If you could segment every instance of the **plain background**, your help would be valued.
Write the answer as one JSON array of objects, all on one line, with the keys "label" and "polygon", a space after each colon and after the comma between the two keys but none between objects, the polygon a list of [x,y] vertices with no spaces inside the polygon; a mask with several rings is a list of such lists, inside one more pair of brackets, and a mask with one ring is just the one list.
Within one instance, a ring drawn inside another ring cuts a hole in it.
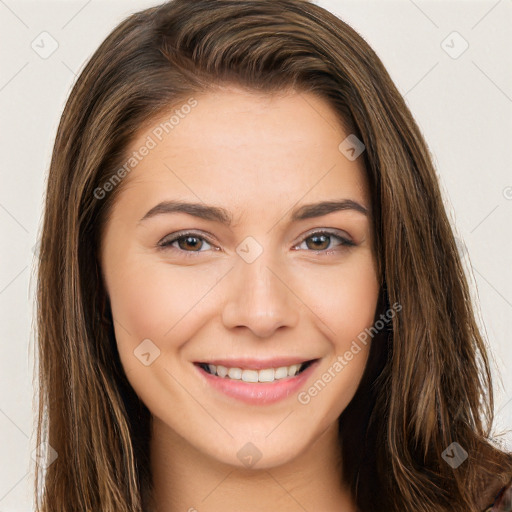
[{"label": "plain background", "polygon": [[[512,0],[473,1],[381,0],[323,0],[315,2],[330,10],[352,25],[377,52],[408,104],[425,137],[435,161],[447,208],[458,235],[480,316],[492,353],[494,374],[503,376],[495,381],[498,432],[512,427],[512,356],[510,335],[512,328],[512,243],[510,226],[512,218],[512,32]],[[46,175],[58,122],[66,99],[77,76],[88,59],[111,30],[130,13],[157,4],[152,1],[85,0],[78,2],[0,0],[0,155],[0,232],[0,300],[1,330],[0,359],[0,512],[32,511],[33,439],[33,311],[34,279],[33,258],[39,230]],[[59,47],[49,56],[40,54],[56,43]],[[512,449],[512,434],[505,437],[508,449]]]}]

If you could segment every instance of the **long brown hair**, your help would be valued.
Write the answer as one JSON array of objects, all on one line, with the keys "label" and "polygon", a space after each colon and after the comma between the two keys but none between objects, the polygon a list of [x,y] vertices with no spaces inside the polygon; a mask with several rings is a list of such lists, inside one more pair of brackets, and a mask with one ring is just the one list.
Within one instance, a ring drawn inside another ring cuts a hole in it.
[{"label": "long brown hair", "polygon": [[[123,180],[102,198],[96,191],[113,177],[127,159],[127,149],[140,129],[181,101],[229,83],[264,93],[292,90],[317,94],[330,103],[347,133],[355,134],[366,146],[363,156],[370,187],[378,269],[382,284],[379,312],[398,302],[402,307],[389,328],[373,341],[362,382],[339,421],[344,475],[361,511],[479,511],[490,502],[494,490],[512,477],[512,455],[499,449],[490,439],[493,416],[493,390],[486,346],[475,320],[467,280],[443,203],[433,164],[424,140],[405,103],[376,54],[352,28],[324,9],[305,0],[176,0],[136,13],[118,25],[92,56],[73,88],[59,124],[48,179],[38,265],[37,314],[39,377],[37,443],[48,442],[58,455],[41,479],[36,466],[35,492],[38,511],[142,512],[151,483],[148,449],[151,415],[130,386],[119,360],[108,298],[103,285],[98,258],[100,235]],[[441,455],[455,441],[468,453],[468,459],[454,469]]]}]

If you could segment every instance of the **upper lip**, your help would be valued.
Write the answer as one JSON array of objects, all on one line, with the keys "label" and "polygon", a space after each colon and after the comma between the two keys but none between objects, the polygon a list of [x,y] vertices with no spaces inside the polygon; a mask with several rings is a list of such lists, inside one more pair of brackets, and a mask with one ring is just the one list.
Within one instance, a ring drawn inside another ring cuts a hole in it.
[{"label": "upper lip", "polygon": [[280,357],[269,359],[240,358],[232,359],[213,359],[197,361],[197,363],[220,365],[230,368],[239,368],[259,370],[270,368],[277,368],[286,366],[290,366],[294,364],[301,364],[316,359],[314,358],[306,358],[293,356],[295,357]]}]

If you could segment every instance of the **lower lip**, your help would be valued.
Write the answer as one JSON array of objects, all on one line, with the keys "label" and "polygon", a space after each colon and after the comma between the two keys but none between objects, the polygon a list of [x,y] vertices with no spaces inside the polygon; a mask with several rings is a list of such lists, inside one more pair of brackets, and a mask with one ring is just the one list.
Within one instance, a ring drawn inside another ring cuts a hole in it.
[{"label": "lower lip", "polygon": [[249,404],[256,405],[262,405],[271,404],[284,399],[301,388],[318,365],[319,359],[312,363],[303,371],[295,376],[264,383],[251,383],[239,380],[235,380],[210,374],[198,365],[194,364],[195,367],[208,384],[224,394]]}]

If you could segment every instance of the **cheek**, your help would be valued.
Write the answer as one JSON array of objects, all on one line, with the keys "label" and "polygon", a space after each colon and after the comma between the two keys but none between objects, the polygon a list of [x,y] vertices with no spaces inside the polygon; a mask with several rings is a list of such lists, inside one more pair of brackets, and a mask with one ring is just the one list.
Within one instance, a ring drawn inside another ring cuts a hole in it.
[{"label": "cheek", "polygon": [[148,262],[141,258],[132,258],[119,262],[109,275],[109,294],[114,321],[116,338],[121,359],[127,371],[139,363],[133,356],[136,349],[143,341],[149,339],[158,349],[161,355],[165,355],[168,351],[177,349],[197,330],[203,319],[201,298],[215,285],[215,277],[186,267],[180,268],[164,264],[160,261]]},{"label": "cheek", "polygon": [[341,265],[334,271],[332,270],[316,283],[322,285],[316,287],[309,295],[316,305],[312,309],[321,321],[315,322],[323,332],[331,347],[330,353],[319,370],[317,379],[299,394],[298,402],[306,406],[314,406],[326,425],[336,419],[353,398],[359,386],[366,365],[372,338],[368,334],[369,330],[374,324],[376,310],[380,288],[371,258],[354,261],[349,265]]},{"label": "cheek", "polygon": [[371,256],[368,253],[368,257],[360,257],[348,263],[322,270],[322,274],[317,273],[312,280],[310,275],[304,283],[302,294],[306,298],[305,302],[322,321],[323,331],[328,339],[336,346],[336,351],[345,350],[355,338],[368,327],[372,325],[374,321],[379,292],[380,288]]},{"label": "cheek", "polygon": [[147,266],[119,265],[111,277],[110,300],[114,319],[124,333],[123,338],[132,338],[134,342],[143,338],[159,337],[166,324],[170,324],[171,318],[166,319],[166,308],[172,301],[173,297],[168,295],[170,291],[164,280],[160,280],[158,270]]}]

